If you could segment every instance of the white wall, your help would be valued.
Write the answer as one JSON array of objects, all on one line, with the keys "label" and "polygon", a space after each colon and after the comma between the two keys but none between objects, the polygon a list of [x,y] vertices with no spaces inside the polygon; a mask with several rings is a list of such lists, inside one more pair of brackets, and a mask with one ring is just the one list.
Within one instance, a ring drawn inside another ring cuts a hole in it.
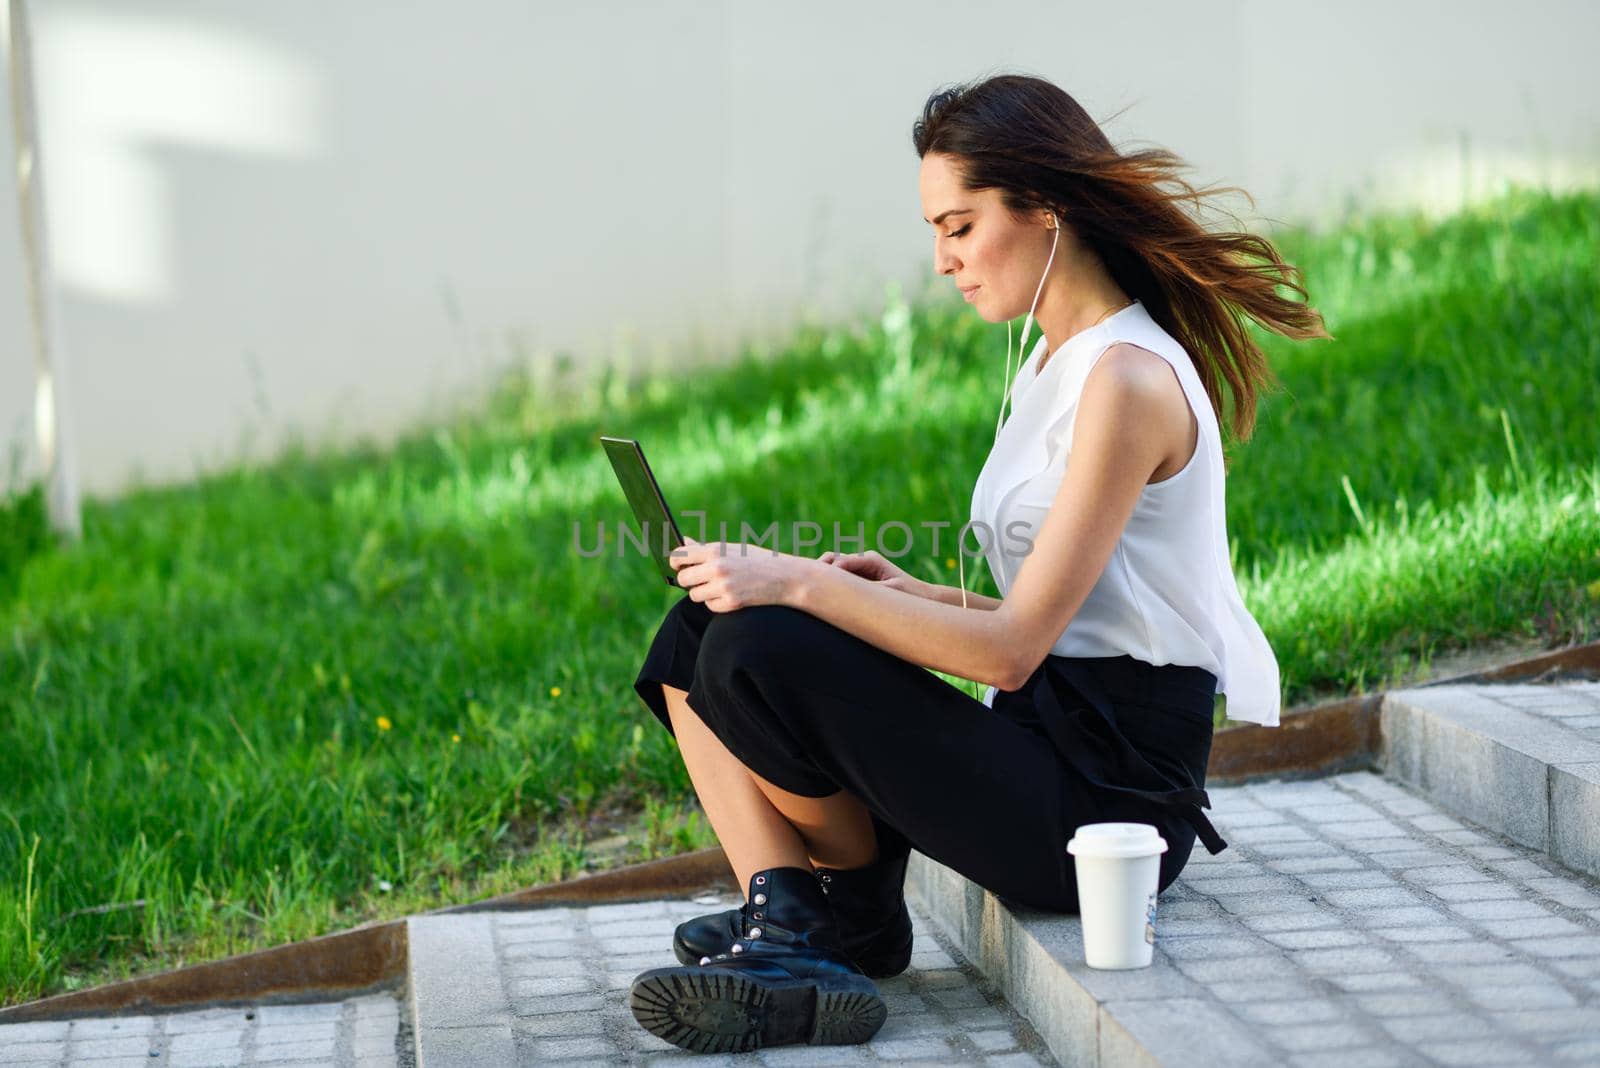
[{"label": "white wall", "polygon": [[[1600,78],[1586,51],[1600,36],[1600,7],[1580,0],[1509,7],[1500,3],[1142,3],[814,3],[801,8],[724,0],[568,5],[512,0],[386,2],[294,0],[35,0],[35,58],[49,224],[83,481],[90,494],[185,477],[240,454],[269,455],[291,427],[315,437],[386,436],[484,385],[492,369],[565,349],[585,363],[671,361],[783,330],[798,316],[839,320],[879,307],[887,279],[917,291],[930,280],[931,230],[921,222],[909,128],[934,87],[1008,69],[1047,76],[1078,97],[1118,143],[1157,142],[1188,158],[1198,184],[1244,184],[1267,219],[1330,221],[1349,209],[1420,202],[1442,210],[1507,174],[1561,184],[1600,181]],[[31,355],[21,299],[14,188],[3,183],[0,229],[0,444],[29,416]]]}]

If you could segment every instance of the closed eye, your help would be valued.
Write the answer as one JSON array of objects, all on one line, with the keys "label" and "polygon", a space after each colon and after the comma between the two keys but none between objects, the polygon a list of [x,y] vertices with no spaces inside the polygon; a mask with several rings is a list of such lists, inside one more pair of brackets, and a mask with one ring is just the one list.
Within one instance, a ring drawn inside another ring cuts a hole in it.
[{"label": "closed eye", "polygon": [[972,224],[968,223],[959,229],[952,232],[947,236],[954,237],[961,237],[971,229]]}]

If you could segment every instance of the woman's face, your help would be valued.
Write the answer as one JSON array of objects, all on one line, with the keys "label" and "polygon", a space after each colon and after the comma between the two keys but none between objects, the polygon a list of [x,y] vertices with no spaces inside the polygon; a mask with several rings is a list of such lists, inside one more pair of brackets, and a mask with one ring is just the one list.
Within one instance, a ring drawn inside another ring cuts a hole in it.
[{"label": "woman's face", "polygon": [[[919,183],[924,218],[934,229],[934,268],[939,274],[950,275],[986,322],[1002,322],[1026,315],[1040,282],[1040,273],[1049,255],[1054,232],[1045,226],[1048,214],[1041,209],[1033,222],[1018,222],[1005,207],[999,190],[966,191],[961,184],[958,160],[945,154],[929,153],[922,158]],[[1057,249],[1056,268],[1064,267],[1064,248]]]}]

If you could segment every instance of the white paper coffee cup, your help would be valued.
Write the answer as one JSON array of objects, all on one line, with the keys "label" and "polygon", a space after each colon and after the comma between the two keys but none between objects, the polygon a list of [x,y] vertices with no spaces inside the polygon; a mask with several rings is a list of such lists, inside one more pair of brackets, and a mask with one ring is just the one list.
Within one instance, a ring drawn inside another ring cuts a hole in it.
[{"label": "white paper coffee cup", "polygon": [[1148,966],[1152,962],[1160,856],[1169,847],[1153,825],[1133,822],[1107,822],[1081,825],[1065,849],[1074,857],[1086,964],[1097,969],[1128,969]]}]

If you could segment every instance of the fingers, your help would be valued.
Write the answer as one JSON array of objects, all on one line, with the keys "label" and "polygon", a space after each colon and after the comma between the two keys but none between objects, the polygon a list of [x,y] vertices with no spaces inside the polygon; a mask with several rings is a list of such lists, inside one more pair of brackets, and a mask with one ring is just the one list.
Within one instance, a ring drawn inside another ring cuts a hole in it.
[{"label": "fingers", "polygon": [[674,547],[669,554],[669,563],[675,568],[681,568],[699,562],[704,554],[702,544],[685,535],[684,544]]}]

